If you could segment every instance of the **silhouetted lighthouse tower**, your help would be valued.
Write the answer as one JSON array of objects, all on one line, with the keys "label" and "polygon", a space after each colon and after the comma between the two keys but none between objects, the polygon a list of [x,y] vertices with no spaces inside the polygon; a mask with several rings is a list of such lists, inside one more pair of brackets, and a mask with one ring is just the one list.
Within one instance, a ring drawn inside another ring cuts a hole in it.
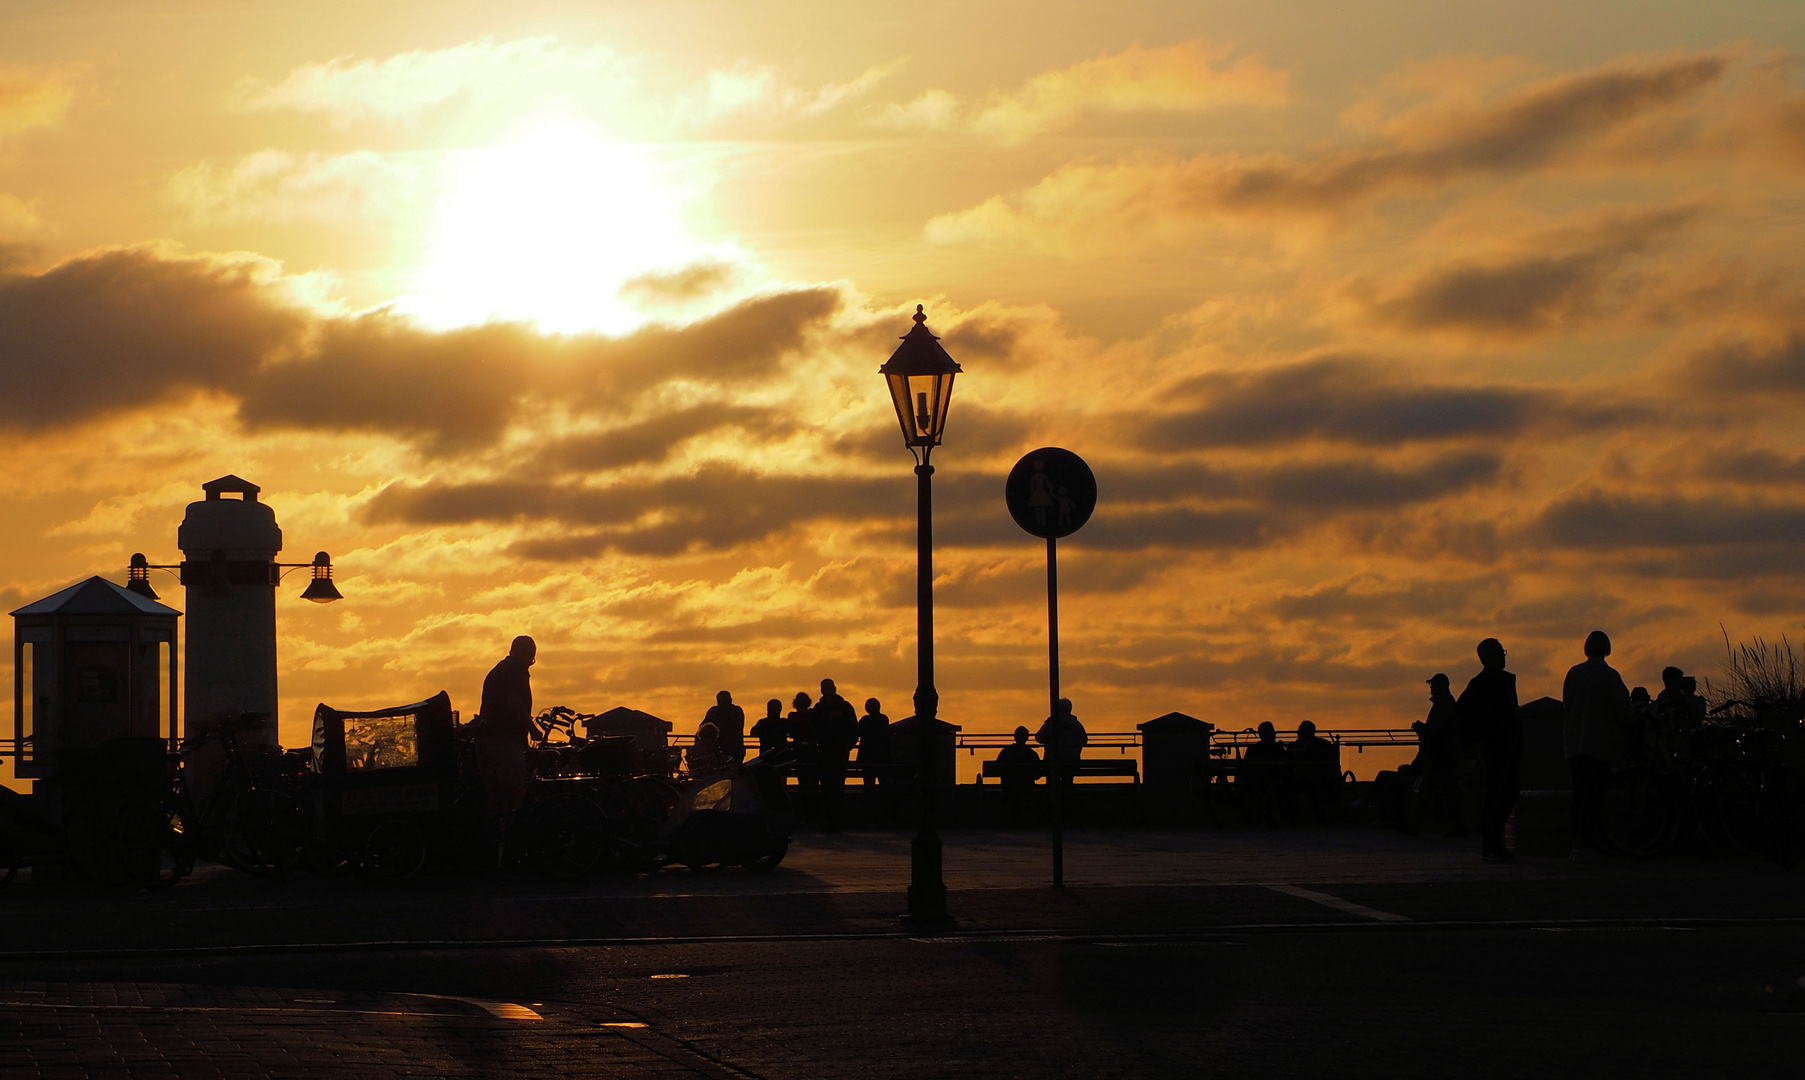
[{"label": "silhouetted lighthouse tower", "polygon": [[267,714],[272,722],[266,730],[245,738],[277,744],[277,686],[275,591],[279,572],[274,561],[282,546],[282,534],[271,507],[257,500],[261,488],[232,474],[203,484],[206,499],[188,504],[176,541],[183,553],[180,578],[187,589],[187,611],[184,713],[189,729],[225,715],[246,712]]},{"label": "silhouetted lighthouse tower", "polygon": [[150,570],[177,571],[186,590],[189,619],[186,636],[182,729],[189,731],[240,713],[264,713],[271,721],[265,730],[241,734],[240,739],[278,745],[275,590],[285,570],[311,569],[311,579],[301,598],[320,604],[343,598],[333,583],[330,556],[322,550],[308,563],[285,564],[274,561],[282,546],[282,533],[269,506],[259,501],[260,487],[232,474],[203,484],[205,500],[189,503],[176,539],[185,557],[179,565],[151,564],[141,552],[131,555],[126,588],[152,602],[159,598],[149,579]]}]

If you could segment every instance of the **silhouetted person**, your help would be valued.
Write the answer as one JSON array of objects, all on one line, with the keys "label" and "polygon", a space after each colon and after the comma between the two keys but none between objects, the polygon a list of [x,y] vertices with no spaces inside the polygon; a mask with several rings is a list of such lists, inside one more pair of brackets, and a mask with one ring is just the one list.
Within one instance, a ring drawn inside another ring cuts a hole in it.
[{"label": "silhouetted person", "polygon": [[1599,849],[1602,799],[1613,766],[1622,755],[1624,727],[1631,718],[1628,691],[1621,677],[1604,659],[1611,653],[1611,641],[1603,631],[1594,630],[1584,642],[1585,661],[1569,669],[1563,684],[1564,742],[1572,779],[1571,813],[1573,840],[1571,857],[1575,862],[1595,860]]},{"label": "silhouetted person", "polygon": [[1462,726],[1475,734],[1485,774],[1480,820],[1482,856],[1488,861],[1508,861],[1515,854],[1504,846],[1504,828],[1519,795],[1523,731],[1519,713],[1515,675],[1505,670],[1506,650],[1496,638],[1486,638],[1476,648],[1483,670],[1472,678],[1458,699]]},{"label": "silhouetted person", "polygon": [[817,810],[816,796],[819,784],[819,774],[814,746],[811,741],[812,697],[805,692],[798,692],[793,699],[792,708],[786,719],[786,728],[795,764],[795,771],[798,781],[797,813],[799,817],[805,812],[812,813]]},{"label": "silhouetted person", "polygon": [[1322,824],[1328,824],[1339,800],[1341,776],[1339,764],[1339,750],[1334,743],[1317,737],[1315,723],[1305,720],[1299,724],[1296,738],[1287,750],[1295,764],[1301,792],[1314,817]]},{"label": "silhouetted person", "polygon": [[889,815],[886,803],[890,794],[885,773],[893,761],[888,718],[881,710],[879,699],[871,698],[864,703],[865,713],[858,719],[858,734],[857,757],[863,776],[863,785],[872,825],[887,824]]},{"label": "silhouetted person", "polygon": [[1685,734],[1705,723],[1707,716],[1706,701],[1696,695],[1696,679],[1686,676],[1682,669],[1670,665],[1662,671],[1663,688],[1653,703],[1653,726],[1664,749],[1671,750],[1681,745]]},{"label": "silhouetted person", "polygon": [[1461,740],[1458,704],[1451,691],[1449,676],[1437,673],[1429,679],[1431,707],[1425,719],[1412,725],[1418,734],[1419,750],[1415,762],[1417,775],[1415,779],[1417,794],[1416,823],[1419,828],[1425,819],[1439,823],[1447,836],[1465,835],[1465,825],[1459,783]]},{"label": "silhouetted person", "polygon": [[1043,764],[1039,755],[1028,743],[1030,733],[1025,726],[1018,726],[1014,732],[1014,742],[1000,751],[996,759],[1002,794],[1002,806],[1008,825],[1021,826],[1025,820],[1025,802],[1043,771]]},{"label": "silhouetted person", "polygon": [[718,772],[727,762],[721,743],[720,731],[714,723],[704,720],[696,732],[694,744],[687,753],[688,771],[692,778]]},{"label": "silhouetted person", "polygon": [[1244,812],[1250,820],[1264,823],[1273,820],[1272,805],[1281,785],[1281,778],[1285,770],[1284,749],[1277,741],[1275,725],[1263,721],[1257,728],[1257,742],[1247,748],[1238,766],[1236,781]]},{"label": "silhouetted person", "polygon": [[751,730],[752,737],[757,740],[759,747],[759,756],[768,762],[780,767],[787,766],[790,756],[789,722],[784,715],[781,699],[768,699],[766,715],[754,724]]},{"label": "silhouetted person", "polygon": [[737,766],[745,759],[745,710],[733,703],[730,691],[722,690],[717,693],[716,704],[705,713],[705,722],[713,724],[719,733],[720,750],[724,760]]},{"label": "silhouetted person", "polygon": [[1088,736],[1083,726],[1073,712],[1072,701],[1062,698],[1057,701],[1054,714],[1044,721],[1035,737],[1035,741],[1047,748],[1047,773],[1050,783],[1055,775],[1053,763],[1058,762],[1057,775],[1062,785],[1062,795],[1072,791],[1083,749],[1088,744]]},{"label": "silhouetted person", "polygon": [[536,645],[532,637],[521,635],[512,641],[509,653],[493,667],[484,680],[479,711],[481,720],[476,741],[477,766],[487,799],[488,816],[487,829],[499,865],[506,830],[525,799],[527,780],[526,752],[533,717],[530,669],[536,661]]},{"label": "silhouetted person", "polygon": [[851,704],[839,695],[833,679],[823,679],[820,685],[821,697],[813,707],[811,719],[811,742],[815,749],[822,791],[822,826],[828,832],[838,831],[842,824],[848,761],[859,736],[858,719]]}]

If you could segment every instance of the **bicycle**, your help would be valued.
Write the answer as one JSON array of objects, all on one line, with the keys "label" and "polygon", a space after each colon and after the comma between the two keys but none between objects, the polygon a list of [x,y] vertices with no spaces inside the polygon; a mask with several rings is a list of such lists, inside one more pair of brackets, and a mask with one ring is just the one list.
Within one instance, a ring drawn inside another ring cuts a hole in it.
[{"label": "bicycle", "polygon": [[[182,764],[174,780],[169,815],[180,828],[171,830],[176,845],[173,860],[191,863],[196,855],[207,855],[228,866],[253,875],[282,879],[297,860],[305,833],[304,816],[292,792],[260,780],[238,743],[237,734],[266,729],[269,720],[264,714],[242,714],[184,742]],[[216,784],[197,807],[192,797],[188,773],[205,742],[215,739],[223,745],[226,761]]]}]

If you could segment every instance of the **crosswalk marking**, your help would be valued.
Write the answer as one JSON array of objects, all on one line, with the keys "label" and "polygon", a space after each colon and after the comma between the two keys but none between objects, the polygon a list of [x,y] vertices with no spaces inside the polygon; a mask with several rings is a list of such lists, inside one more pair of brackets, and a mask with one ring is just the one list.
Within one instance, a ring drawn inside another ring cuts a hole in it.
[{"label": "crosswalk marking", "polygon": [[1368,907],[1325,893],[1289,884],[1266,884],[1266,889],[1309,901],[1336,910],[1386,923],[1412,922],[1409,917]]}]

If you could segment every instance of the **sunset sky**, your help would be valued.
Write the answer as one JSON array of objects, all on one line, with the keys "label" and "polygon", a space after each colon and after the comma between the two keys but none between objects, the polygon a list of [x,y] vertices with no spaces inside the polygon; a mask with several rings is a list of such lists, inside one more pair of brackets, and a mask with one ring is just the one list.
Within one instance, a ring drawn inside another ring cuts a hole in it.
[{"label": "sunset sky", "polygon": [[[1628,681],[1657,687],[1663,663],[1715,674],[1723,638],[1799,636],[1805,605],[1805,4],[1773,3],[651,3],[0,3],[0,611],[97,572],[121,581],[131,551],[174,563],[176,524],[204,481],[232,472],[263,485],[296,563],[330,550],[345,601],[305,604],[296,573],[279,594],[283,742],[300,743],[314,702],[367,709],[448,691],[465,713],[513,634],[538,638],[537,700],[594,711],[626,703],[692,727],[721,687],[754,710],[828,677],[904,716],[915,675],[913,466],[877,372],[918,303],[962,367],[936,474],[940,711],[969,730],[1001,730],[1045,716],[1044,549],[1008,519],[1001,479],[1024,450],[1060,444],[1089,459],[1101,490],[1096,517],[1061,548],[1064,682],[1087,726],[1116,731],[1175,708],[1226,725],[1402,726],[1422,715],[1429,673],[1469,678],[1480,637],[1503,638],[1526,699],[1553,693],[1590,629],[1609,630]],[[185,607],[174,578],[156,576],[166,602]]]}]

